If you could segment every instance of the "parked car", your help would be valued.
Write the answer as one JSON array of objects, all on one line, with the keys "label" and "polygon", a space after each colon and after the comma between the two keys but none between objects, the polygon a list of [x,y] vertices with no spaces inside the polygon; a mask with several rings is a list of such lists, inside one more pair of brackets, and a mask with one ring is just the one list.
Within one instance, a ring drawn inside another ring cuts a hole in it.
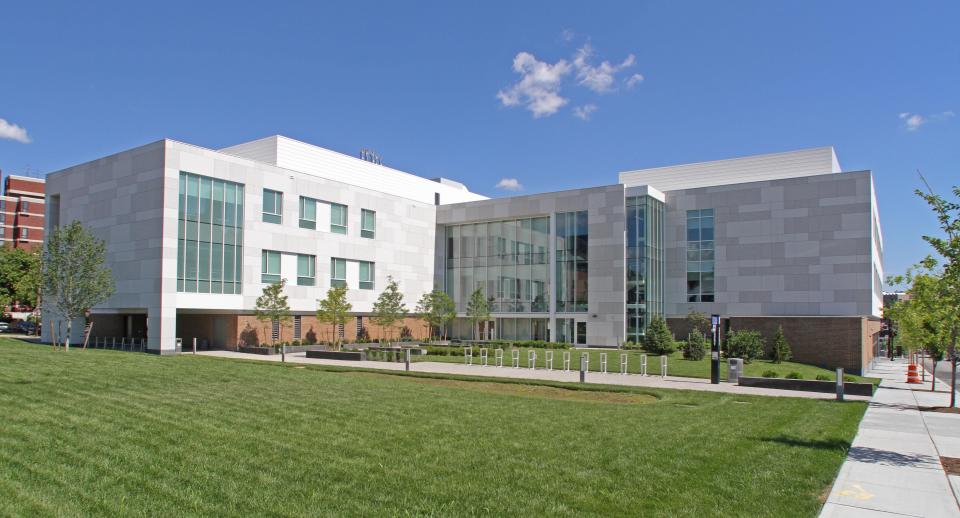
[{"label": "parked car", "polygon": [[5,322],[0,322],[0,332],[6,332],[10,331],[10,327],[9,323]]},{"label": "parked car", "polygon": [[24,321],[19,323],[17,327],[22,333],[30,335],[35,334],[37,327],[35,323],[27,321]]}]

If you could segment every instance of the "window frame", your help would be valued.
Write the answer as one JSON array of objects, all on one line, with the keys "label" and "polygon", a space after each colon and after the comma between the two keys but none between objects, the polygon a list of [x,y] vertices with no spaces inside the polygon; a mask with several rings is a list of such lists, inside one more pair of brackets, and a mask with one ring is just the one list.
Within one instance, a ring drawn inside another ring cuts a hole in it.
[{"label": "window frame", "polygon": [[[343,204],[335,203],[330,202],[330,232],[339,234],[346,235],[348,231],[348,206]],[[342,223],[335,223],[334,220],[335,209],[337,209],[342,215]]]},{"label": "window frame", "polygon": [[[261,283],[266,284],[275,284],[281,282],[282,276],[282,252],[271,250],[262,250]],[[269,268],[270,264],[269,259],[274,253],[276,257],[277,269],[276,273],[270,271]]]},{"label": "window frame", "polygon": [[[346,259],[333,257],[331,258],[330,277],[330,287],[341,287],[347,285],[346,272]],[[343,277],[337,277],[337,268],[338,262],[343,264]]]},{"label": "window frame", "polygon": [[[375,239],[376,229],[376,211],[368,209],[361,209],[361,237],[371,239]],[[366,228],[367,215],[371,215],[372,228]]]},{"label": "window frame", "polygon": [[[317,213],[316,209],[317,201],[316,199],[304,196],[299,196],[299,209],[298,216],[300,228],[315,230],[317,222]],[[305,213],[304,209],[306,203],[312,203],[313,207],[313,219],[305,218]]]},{"label": "window frame", "polygon": [[[282,224],[283,216],[283,192],[274,190],[273,189],[263,188],[263,197],[261,205],[262,221],[267,223],[276,224]],[[274,213],[267,210],[267,205],[268,194],[272,196]]]},{"label": "window frame", "polygon": [[[358,261],[359,265],[359,289],[364,290],[375,290],[375,263],[371,261]],[[363,273],[364,267],[367,267],[368,280],[364,280]]]},{"label": "window frame", "polygon": [[[316,256],[308,254],[297,254],[297,286],[316,286]],[[308,267],[307,275],[303,275],[300,268],[301,264],[301,258],[306,258],[307,262],[305,263]]]}]

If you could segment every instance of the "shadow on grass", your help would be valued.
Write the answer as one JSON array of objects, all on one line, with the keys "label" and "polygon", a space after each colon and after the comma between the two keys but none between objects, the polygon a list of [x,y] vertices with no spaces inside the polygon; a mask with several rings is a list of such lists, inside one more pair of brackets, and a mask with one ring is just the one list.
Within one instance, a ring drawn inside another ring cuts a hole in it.
[{"label": "shadow on grass", "polygon": [[837,439],[820,440],[808,439],[803,439],[782,435],[774,437],[766,437],[758,439],[765,442],[772,442],[793,447],[799,447],[824,450],[841,451],[845,451],[849,450],[851,443],[848,441]]}]

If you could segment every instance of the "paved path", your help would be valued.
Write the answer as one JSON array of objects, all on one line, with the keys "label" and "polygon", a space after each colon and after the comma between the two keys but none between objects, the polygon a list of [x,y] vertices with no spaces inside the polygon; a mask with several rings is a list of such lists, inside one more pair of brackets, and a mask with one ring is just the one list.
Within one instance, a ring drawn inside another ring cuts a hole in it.
[{"label": "paved path", "polygon": [[859,430],[820,516],[825,517],[891,517],[895,516],[930,517],[960,517],[957,497],[960,493],[960,477],[947,476],[939,460],[940,456],[960,457],[960,414],[943,414],[920,411],[920,407],[948,405],[950,393],[943,391],[929,392],[930,385],[906,385],[906,363],[902,361],[880,361],[868,375],[884,378],[861,423]]},{"label": "paved path", "polygon": [[[642,387],[692,390],[753,395],[823,399],[835,399],[834,394],[749,387],[744,387],[724,382],[713,386],[708,379],[677,377],[643,376],[636,374],[628,374],[589,372],[585,380],[590,383]],[[420,372],[522,379],[574,382],[579,382],[579,371],[566,372],[555,370],[536,369],[471,365],[443,362],[415,362],[410,365],[413,371]],[[401,363],[370,361],[348,361],[305,358],[305,353],[287,354],[287,362],[294,363],[328,365],[381,370],[402,370],[406,367]],[[240,359],[280,361],[280,355],[261,355],[241,353],[230,351],[207,351],[196,353],[200,355]],[[865,396],[846,396],[851,400],[870,400]]]}]

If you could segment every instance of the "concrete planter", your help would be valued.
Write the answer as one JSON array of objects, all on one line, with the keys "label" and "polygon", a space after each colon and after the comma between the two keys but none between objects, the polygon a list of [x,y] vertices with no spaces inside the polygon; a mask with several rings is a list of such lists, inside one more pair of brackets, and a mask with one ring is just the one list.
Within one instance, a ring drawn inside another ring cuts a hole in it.
[{"label": "concrete planter", "polygon": [[[265,346],[255,346],[251,347],[239,347],[238,352],[253,354],[270,355],[276,355],[280,354],[280,348],[269,347]],[[312,347],[317,347],[315,346],[287,346],[286,351],[287,354],[298,353],[307,351]]]},{"label": "concrete planter", "polygon": [[327,359],[357,361],[362,361],[366,359],[366,354],[362,351],[335,351],[312,349],[308,349],[306,352],[306,358]]},{"label": "concrete planter", "polygon": [[[743,386],[789,390],[793,390],[826,393],[836,393],[836,381],[805,380],[778,378],[748,377],[739,377],[739,385]],[[850,395],[873,396],[874,385],[870,383],[848,382],[844,382],[844,393]]]}]

